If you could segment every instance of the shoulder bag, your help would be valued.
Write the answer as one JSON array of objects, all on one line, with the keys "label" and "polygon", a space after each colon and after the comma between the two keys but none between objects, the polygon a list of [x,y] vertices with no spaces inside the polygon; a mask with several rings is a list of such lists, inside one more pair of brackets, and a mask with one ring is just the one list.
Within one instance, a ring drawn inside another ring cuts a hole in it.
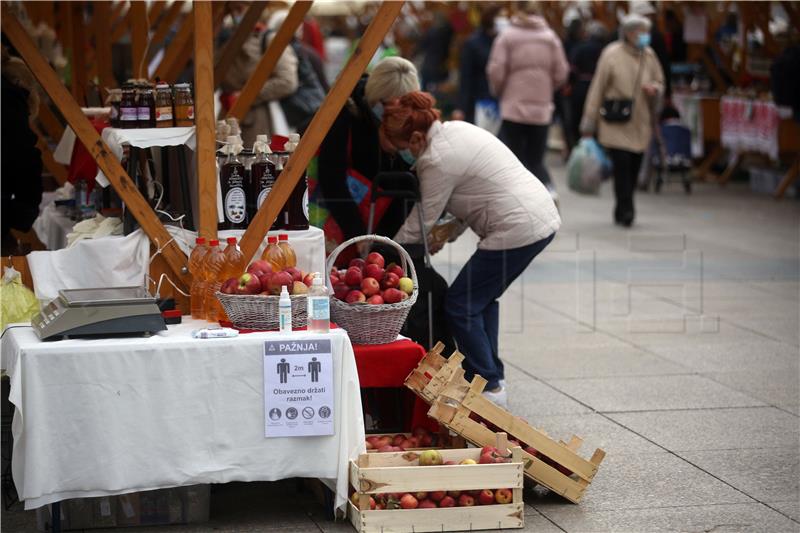
[{"label": "shoulder bag", "polygon": [[633,93],[630,99],[604,99],[599,112],[601,117],[607,122],[614,123],[626,123],[631,119],[633,111],[634,102],[640,87],[643,63],[644,59],[643,53],[641,58],[640,58],[636,81],[634,87]]}]

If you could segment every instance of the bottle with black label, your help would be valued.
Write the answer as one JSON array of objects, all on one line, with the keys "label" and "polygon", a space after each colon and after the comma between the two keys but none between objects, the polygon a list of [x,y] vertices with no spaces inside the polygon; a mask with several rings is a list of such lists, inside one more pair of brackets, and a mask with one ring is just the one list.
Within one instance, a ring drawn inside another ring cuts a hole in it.
[{"label": "bottle with black label", "polygon": [[120,118],[119,122],[121,128],[130,129],[138,128],[138,111],[136,97],[136,92],[133,84],[125,83],[122,88],[121,92],[120,109]]},{"label": "bottle with black label", "polygon": [[247,204],[245,188],[245,167],[239,159],[238,154],[241,149],[241,140],[236,136],[229,136],[226,141],[225,150],[228,156],[226,161],[220,169],[220,184],[223,203],[224,222],[220,223],[218,229],[222,230],[237,229],[246,229],[248,224],[246,208]]},{"label": "bottle with black label", "polygon": [[251,221],[258,210],[264,202],[269,194],[275,182],[276,172],[275,164],[268,157],[271,152],[269,145],[269,139],[267,135],[258,135],[253,148],[255,155],[255,159],[252,164],[250,174],[251,177],[249,198],[252,206],[252,211],[249,216]]},{"label": "bottle with black label", "polygon": [[153,88],[148,84],[143,84],[139,91],[137,114],[139,128],[153,128],[156,126],[155,115],[155,100]]},{"label": "bottle with black label", "polygon": [[[283,229],[290,230],[307,230],[309,226],[308,197],[308,182],[305,168],[302,174],[291,194],[284,207],[284,219],[285,221]],[[300,141],[300,134],[293,133],[289,135],[289,139],[285,145],[286,155],[286,161],[290,158]]]},{"label": "bottle with black label", "polygon": [[[275,183],[280,179],[284,165],[287,160],[285,152],[277,152],[271,154],[269,158],[274,164],[275,168]],[[284,204],[278,214],[269,231],[276,231],[285,229],[286,219],[286,206]]]}]

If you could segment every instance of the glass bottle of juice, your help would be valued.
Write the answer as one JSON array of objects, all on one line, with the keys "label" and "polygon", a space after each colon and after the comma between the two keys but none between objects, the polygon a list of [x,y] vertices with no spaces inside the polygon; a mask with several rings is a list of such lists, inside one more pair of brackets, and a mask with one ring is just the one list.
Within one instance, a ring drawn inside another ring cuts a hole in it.
[{"label": "glass bottle of juice", "polygon": [[250,190],[247,198],[252,202],[252,211],[250,214],[250,221],[254,216],[266,199],[275,183],[276,169],[274,164],[268,157],[271,152],[269,145],[269,139],[267,135],[258,135],[253,148],[255,155],[255,159],[251,166],[251,173]]},{"label": "glass bottle of juice", "polygon": [[204,277],[206,281],[206,293],[205,302],[206,318],[208,321],[215,322],[219,320],[217,293],[222,283],[218,279],[225,262],[223,252],[219,247],[219,241],[213,238],[210,242],[210,249],[204,262]]},{"label": "glass bottle of juice", "polygon": [[[305,169],[302,175],[295,186],[284,207],[285,213],[285,223],[283,229],[292,230],[307,230],[309,226],[308,197],[308,181]],[[289,135],[289,140],[285,145],[285,149],[287,153],[287,162],[299,144],[300,138],[299,134],[294,133]]]},{"label": "glass bottle of juice", "polygon": [[196,246],[192,251],[189,258],[188,265],[189,270],[193,277],[190,289],[190,298],[191,314],[192,318],[201,319],[205,318],[204,311],[205,285],[202,269],[204,259],[209,250],[205,237],[198,237],[196,240]]},{"label": "glass bottle of juice", "polygon": [[220,169],[220,182],[223,204],[224,222],[219,224],[219,229],[247,229],[247,223],[245,180],[245,168],[238,156],[241,146],[241,142],[237,136],[228,136],[225,148],[228,155],[227,159]]},{"label": "glass bottle of juice", "polygon": [[156,85],[155,102],[155,124],[157,128],[173,127],[174,123],[173,106],[173,99],[170,86],[164,82],[160,82]]},{"label": "glass bottle of juice", "polygon": [[155,100],[153,88],[148,84],[143,84],[139,91],[139,95],[137,111],[138,125],[139,128],[153,128],[156,126],[155,117]]},{"label": "glass bottle of juice", "polygon": [[273,269],[273,272],[278,272],[284,269],[286,261],[283,250],[279,247],[277,237],[273,236],[268,236],[268,244],[261,256],[262,259],[270,263]]},{"label": "glass bottle of juice", "polygon": [[296,254],[292,247],[288,241],[288,234],[279,234],[278,239],[279,240],[278,245],[283,252],[285,261],[285,267],[296,267],[297,261]]},{"label": "glass bottle of juice", "polygon": [[[229,237],[226,239],[227,245],[223,251],[224,262],[216,281],[221,285],[230,278],[238,278],[243,274],[245,266],[244,256],[237,244],[237,237]],[[224,308],[216,297],[212,305],[214,305],[218,320],[228,320]]]},{"label": "glass bottle of juice", "polygon": [[194,105],[190,83],[179,83],[174,85],[175,91],[174,104],[175,126],[182,127],[190,126],[194,125]]}]

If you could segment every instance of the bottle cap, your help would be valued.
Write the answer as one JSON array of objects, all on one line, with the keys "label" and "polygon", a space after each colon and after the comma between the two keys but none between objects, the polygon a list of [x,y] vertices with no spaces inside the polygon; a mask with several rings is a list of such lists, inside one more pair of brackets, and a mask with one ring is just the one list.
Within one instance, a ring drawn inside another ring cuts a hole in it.
[{"label": "bottle cap", "polygon": [[205,237],[197,237],[196,240],[196,244],[200,245],[205,244],[206,240]]},{"label": "bottle cap", "polygon": [[273,236],[268,236],[268,244],[276,244],[278,241],[277,237]]},{"label": "bottle cap", "polygon": [[217,239],[212,239],[210,242],[210,246],[214,247],[219,245],[219,240]]},{"label": "bottle cap", "polygon": [[322,279],[319,273],[314,273],[314,277],[312,282],[312,286],[319,286],[323,285],[322,280]]},{"label": "bottle cap", "polygon": [[300,139],[300,135],[297,133],[292,133],[288,135],[288,142],[297,143],[299,143]]},{"label": "bottle cap", "polygon": [[229,144],[235,145],[236,144],[241,144],[241,142],[239,138],[240,137],[236,135],[226,136],[226,143]]},{"label": "bottle cap", "polygon": [[287,241],[288,243],[288,235],[286,234],[279,234],[278,238],[280,242],[281,241]]},{"label": "bottle cap", "polygon": [[263,143],[269,143],[269,136],[265,134],[258,134],[256,138],[256,142]]},{"label": "bottle cap", "polygon": [[286,284],[281,287],[281,293],[280,295],[282,298],[285,294],[288,298],[289,295]]},{"label": "bottle cap", "polygon": [[229,244],[234,244],[234,246],[237,242],[237,241],[236,237],[228,237],[225,241]]}]

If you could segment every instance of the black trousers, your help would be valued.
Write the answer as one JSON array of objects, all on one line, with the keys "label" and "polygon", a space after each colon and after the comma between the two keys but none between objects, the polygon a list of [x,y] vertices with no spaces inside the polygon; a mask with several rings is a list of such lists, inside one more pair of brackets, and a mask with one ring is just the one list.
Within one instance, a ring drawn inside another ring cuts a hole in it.
[{"label": "black trousers", "polygon": [[549,125],[524,124],[503,120],[500,133],[500,138],[529,171],[535,175],[543,184],[548,185],[552,182],[544,163]]},{"label": "black trousers", "polygon": [[633,199],[643,155],[644,154],[611,148],[607,150],[613,164],[614,186],[616,201],[614,216],[615,222],[626,224],[632,223],[635,216]]}]

